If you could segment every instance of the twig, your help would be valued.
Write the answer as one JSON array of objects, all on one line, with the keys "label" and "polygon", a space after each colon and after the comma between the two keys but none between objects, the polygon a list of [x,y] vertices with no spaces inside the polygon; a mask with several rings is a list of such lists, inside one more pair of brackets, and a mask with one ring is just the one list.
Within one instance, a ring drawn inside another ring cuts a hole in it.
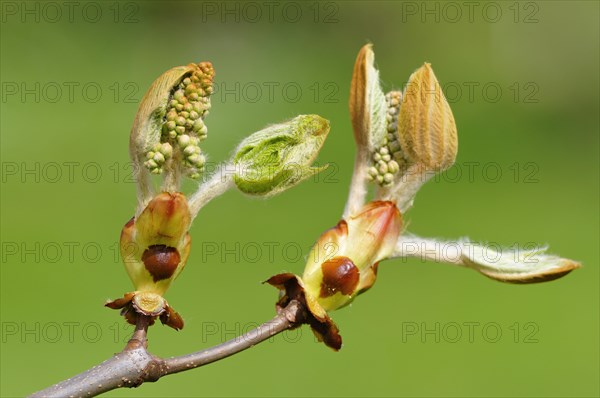
[{"label": "twig", "polygon": [[275,317],[270,321],[265,323],[243,335],[211,348],[185,355],[165,359],[154,356],[146,350],[146,335],[149,319],[141,316],[133,335],[124,350],[102,363],[82,373],[41,391],[34,393],[29,397],[92,397],[111,390],[124,387],[137,387],[145,382],[154,382],[164,376],[203,366],[227,357],[247,349],[271,337],[288,329],[298,326],[304,320],[305,310],[302,304],[294,300]]},{"label": "twig", "polygon": [[147,349],[147,332],[150,322],[151,318],[144,316],[138,316],[137,319],[136,327],[132,336],[125,347],[124,351],[128,351],[133,350],[137,348],[142,348]]}]

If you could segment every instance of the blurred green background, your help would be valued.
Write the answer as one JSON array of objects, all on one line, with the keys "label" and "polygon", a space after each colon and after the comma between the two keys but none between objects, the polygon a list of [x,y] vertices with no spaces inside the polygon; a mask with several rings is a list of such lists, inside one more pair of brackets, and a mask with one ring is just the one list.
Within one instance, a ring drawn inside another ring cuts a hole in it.
[{"label": "blurred green background", "polygon": [[[384,262],[375,288],[347,308],[333,314],[345,340],[338,354],[317,343],[308,328],[284,334],[249,351],[195,371],[175,375],[137,389],[112,391],[108,396],[593,396],[599,395],[599,231],[599,2],[506,2],[305,2],[11,2],[2,2],[1,47],[2,263],[1,270],[1,396],[23,396],[79,372],[121,350],[131,330],[116,312],[102,307],[103,302],[131,290],[131,284],[114,250],[122,225],[133,215],[135,194],[128,163],[127,142],[138,101],[152,81],[169,67],[209,59],[215,66],[217,87],[203,149],[214,163],[226,159],[244,135],[301,113],[318,113],[331,121],[332,129],[318,162],[334,164],[325,174],[267,201],[253,200],[232,190],[203,209],[192,228],[192,253],[186,269],[167,294],[170,304],[184,316],[187,325],[180,333],[159,325],[150,329],[150,351],[162,356],[176,355],[216,344],[273,317],[276,291],[260,282],[280,271],[302,272],[304,255],[321,232],[337,223],[345,203],[354,150],[346,101],[356,52],[367,41],[373,42],[385,90],[403,87],[410,73],[426,61],[431,62],[453,108],[461,143],[456,167],[424,187],[407,217],[410,231],[424,236],[463,237],[509,246],[548,242],[552,252],[581,261],[585,267],[560,280],[542,285],[517,286],[497,283],[468,270],[413,260]],[[185,192],[192,192],[195,183],[186,183]]]}]

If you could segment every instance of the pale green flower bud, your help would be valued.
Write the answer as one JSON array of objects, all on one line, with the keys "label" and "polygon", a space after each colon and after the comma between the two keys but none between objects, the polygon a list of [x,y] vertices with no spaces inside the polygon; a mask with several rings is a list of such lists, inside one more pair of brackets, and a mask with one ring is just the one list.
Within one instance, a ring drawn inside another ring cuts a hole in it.
[{"label": "pale green flower bud", "polygon": [[173,150],[171,144],[167,143],[163,143],[160,147],[159,151],[163,154],[166,159],[168,159],[172,156]]},{"label": "pale green flower bud", "polygon": [[[172,110],[168,112],[166,116],[166,120],[169,121],[174,121],[176,120],[178,116],[176,111],[174,109],[170,109]],[[174,101],[174,104],[172,101],[171,106],[174,107],[177,105],[177,101]],[[167,124],[168,126],[168,123]]]},{"label": "pale green flower bud", "polygon": [[395,173],[399,170],[399,163],[394,160],[390,160],[388,164],[388,168],[390,173],[394,174]]},{"label": "pale green flower bud", "polygon": [[251,135],[242,141],[238,147],[233,159],[235,170],[234,182],[242,192],[253,195],[266,196],[274,195],[293,186],[323,170],[327,167],[310,167],[318,154],[329,132],[329,122],[317,115],[300,115],[284,123],[273,125]]},{"label": "pale green flower bud", "polygon": [[157,162],[153,159],[149,159],[149,160],[145,162],[145,164],[152,172],[152,169],[158,168],[158,166]]},{"label": "pale green flower bud", "polygon": [[170,131],[174,130],[175,129],[177,125],[175,120],[171,120],[166,123],[165,124],[165,130]]},{"label": "pale green flower bud", "polygon": [[159,152],[158,152],[154,154],[153,159],[157,164],[164,164],[165,160],[165,158],[163,154]]},{"label": "pale green flower bud", "polygon": [[204,128],[205,126],[202,120],[200,119],[199,119],[194,122],[192,129],[194,132],[198,132]]},{"label": "pale green flower bud", "polygon": [[183,151],[184,155],[188,156],[188,157],[196,153],[196,149],[197,147],[193,145],[190,145],[186,147],[185,148]]},{"label": "pale green flower bud", "polygon": [[195,153],[188,157],[188,161],[194,165],[196,166],[200,166],[204,164],[204,159],[199,154]]},{"label": "pale green flower bud", "polygon": [[180,135],[178,138],[178,143],[180,147],[184,148],[188,146],[190,142],[190,138],[189,136],[184,134],[185,135]]}]

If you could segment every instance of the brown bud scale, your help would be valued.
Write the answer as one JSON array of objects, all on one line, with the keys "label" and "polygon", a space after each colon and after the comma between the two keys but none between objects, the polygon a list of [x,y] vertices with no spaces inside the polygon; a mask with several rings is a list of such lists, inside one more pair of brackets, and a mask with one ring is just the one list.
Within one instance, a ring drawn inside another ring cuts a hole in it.
[{"label": "brown bud scale", "polygon": [[176,248],[163,245],[152,245],[145,250],[142,256],[142,260],[145,266],[145,267],[152,276],[155,282],[161,280],[170,278],[172,276],[181,260],[181,256]]},{"label": "brown bud scale", "polygon": [[321,266],[323,274],[323,281],[321,285],[320,297],[325,298],[333,295],[338,292],[345,295],[351,295],[354,291],[359,281],[360,274],[359,270],[349,257],[339,256],[324,262]]}]

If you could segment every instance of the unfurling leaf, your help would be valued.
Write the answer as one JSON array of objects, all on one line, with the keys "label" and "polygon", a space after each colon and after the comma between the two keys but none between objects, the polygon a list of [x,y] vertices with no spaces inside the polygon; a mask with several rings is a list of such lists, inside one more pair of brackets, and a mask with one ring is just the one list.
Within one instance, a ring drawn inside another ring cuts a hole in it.
[{"label": "unfurling leaf", "polygon": [[398,129],[399,139],[402,151],[410,162],[419,165],[422,172],[439,172],[448,168],[454,163],[458,148],[457,129],[451,109],[429,64],[425,64],[411,75],[405,90],[398,120]]},{"label": "unfurling leaf", "polygon": [[435,262],[453,264],[473,269],[493,279],[504,282],[521,284],[543,282],[557,279],[580,267],[582,265],[575,261],[548,254],[546,254],[547,248],[541,247],[529,250],[521,249],[512,250],[495,246],[478,244],[465,239],[449,241],[420,237],[406,233],[399,238],[391,258],[398,257],[414,257]]},{"label": "unfurling leaf", "polygon": [[296,185],[302,181],[324,170],[328,166],[318,167],[311,167],[321,148],[329,132],[329,122],[317,115],[300,115],[286,122],[270,126],[249,136],[240,143],[232,160],[235,167],[234,183],[243,192],[251,195],[264,196],[272,196]]},{"label": "unfurling leaf", "polygon": [[572,260],[561,258],[557,256],[546,254],[547,247],[530,250],[506,250],[496,251],[488,247],[470,243],[463,243],[462,260],[467,267],[472,268],[493,279],[504,282],[522,284],[550,281],[564,276],[573,270],[581,267],[581,264]]},{"label": "unfurling leaf", "polygon": [[386,102],[384,94],[380,86],[378,70],[374,67],[374,55],[371,44],[367,44],[361,48],[355,62],[350,92],[350,99],[349,103],[351,120],[354,132],[354,136],[359,150],[364,149],[371,151],[380,146],[386,134]]}]

